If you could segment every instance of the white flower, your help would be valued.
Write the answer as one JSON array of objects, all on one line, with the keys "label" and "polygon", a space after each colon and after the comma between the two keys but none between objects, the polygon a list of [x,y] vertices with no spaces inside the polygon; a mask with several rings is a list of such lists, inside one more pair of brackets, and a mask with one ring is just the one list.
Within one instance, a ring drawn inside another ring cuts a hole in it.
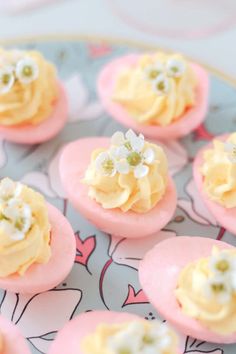
[{"label": "white flower", "polygon": [[134,321],[129,323],[126,327],[117,332],[109,338],[107,342],[108,348],[112,353],[117,354],[123,353],[134,354],[150,354],[163,353],[167,352],[171,344],[172,340],[169,328],[165,324],[161,324],[157,321],[155,321],[150,324],[146,325],[145,321]]},{"label": "white flower", "polygon": [[118,131],[112,135],[111,140],[111,144],[116,146],[125,147],[131,149],[135,151],[141,151],[144,146],[145,142],[144,137],[141,133],[137,136],[130,128],[125,134],[119,131]]},{"label": "white flower", "polygon": [[230,253],[223,251],[221,251],[217,253],[212,255],[209,260],[209,267],[213,274],[224,275],[231,273],[236,271],[236,258],[232,255]]},{"label": "white flower", "polygon": [[11,66],[6,66],[2,68],[0,68],[0,94],[4,94],[9,92],[14,84],[15,79],[14,74],[14,68]]},{"label": "white flower", "polygon": [[112,143],[118,145],[118,146],[114,153],[116,157],[116,168],[119,173],[123,174],[127,174],[133,170],[135,178],[141,178],[147,175],[149,171],[148,165],[153,163],[155,159],[155,154],[152,148],[148,148],[144,151],[145,141],[143,136],[141,133],[138,137],[131,129],[124,135],[119,132],[115,133],[112,138]]},{"label": "white flower", "polygon": [[9,237],[15,240],[20,240],[24,238],[26,233],[28,232],[32,224],[32,212],[30,206],[19,199],[15,198],[11,198],[6,202],[2,206],[1,216],[0,227]]},{"label": "white flower", "polygon": [[128,146],[130,145],[132,150],[139,152],[140,151],[143,149],[145,143],[144,136],[141,134],[140,133],[138,137],[133,131],[134,130],[129,129],[126,133],[125,136],[127,140],[128,144]]},{"label": "white flower", "polygon": [[169,59],[166,64],[166,68],[167,74],[168,76],[177,78],[182,76],[185,70],[185,63],[182,61],[181,60],[172,58],[173,59]]},{"label": "white flower", "polygon": [[131,322],[125,329],[120,331],[108,339],[108,349],[112,351],[111,352],[119,354],[134,354],[138,353],[141,348],[142,344],[142,339],[145,333],[144,328],[142,323],[138,321],[134,321],[136,322]]},{"label": "white flower", "polygon": [[9,178],[5,178],[1,180],[0,185],[0,200],[6,201],[9,199],[14,197],[15,198],[19,196],[21,194],[22,188],[23,187],[21,183],[17,182],[15,182]]},{"label": "white flower", "polygon": [[228,151],[228,156],[229,160],[233,163],[236,163],[236,144],[229,142],[225,142],[224,144],[224,148],[227,153]]},{"label": "white flower", "polygon": [[25,203],[20,199],[20,195],[23,187],[21,183],[15,182],[8,178],[4,178],[0,183],[0,227],[8,236],[14,240],[22,240],[25,236],[25,235],[29,230],[33,222],[32,213],[31,209],[29,205]]},{"label": "white flower", "polygon": [[171,339],[170,332],[168,328],[165,324],[161,324],[157,321],[153,321],[151,325],[144,337],[143,336],[144,350],[145,348],[147,349],[142,352],[147,353],[152,353],[152,351],[147,350],[150,349],[155,349],[156,352],[160,353],[164,350],[165,350],[169,347],[171,343]]},{"label": "white flower", "polygon": [[29,56],[18,61],[17,65],[15,70],[17,79],[23,84],[28,84],[37,79],[39,74],[39,69],[37,64],[34,59],[30,58]]},{"label": "white flower", "polygon": [[159,74],[156,79],[152,82],[153,91],[159,95],[166,95],[168,93],[170,86],[169,80],[167,76],[164,74]]},{"label": "white flower", "polygon": [[96,170],[101,174],[105,176],[113,177],[116,173],[116,168],[115,161],[109,152],[101,152],[97,157],[95,161]]},{"label": "white flower", "polygon": [[156,79],[158,75],[159,75],[164,72],[165,68],[163,64],[160,62],[156,62],[155,64],[151,65],[146,68],[145,69],[145,75],[148,80],[152,80],[151,81]]},{"label": "white flower", "polygon": [[222,304],[226,303],[230,301],[232,297],[232,288],[231,286],[229,277],[223,276],[215,276],[211,278],[210,278],[206,281],[206,285],[204,289],[206,297],[210,300],[210,299],[215,298],[218,303]]}]

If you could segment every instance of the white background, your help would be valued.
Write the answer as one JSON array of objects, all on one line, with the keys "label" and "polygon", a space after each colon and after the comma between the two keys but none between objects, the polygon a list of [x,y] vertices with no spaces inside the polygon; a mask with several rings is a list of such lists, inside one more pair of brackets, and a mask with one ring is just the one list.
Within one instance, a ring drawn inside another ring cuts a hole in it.
[{"label": "white background", "polygon": [[[12,13],[7,13],[1,10],[0,17],[0,40],[2,42],[11,38],[15,39],[18,37],[29,37],[41,35],[79,35],[84,34],[88,35],[122,39],[143,42],[147,44],[153,44],[164,48],[168,48],[180,51],[192,57],[197,60],[214,67],[229,75],[231,78],[236,79],[236,24],[229,29],[210,36],[206,36],[200,39],[172,39],[165,37],[148,33],[135,28],[133,25],[123,21],[111,8],[108,4],[109,0],[22,0],[0,0],[0,3],[10,6],[11,2],[16,2],[18,6],[24,1],[27,5],[35,1],[50,2],[30,10],[26,9]],[[166,0],[147,0],[152,2]],[[206,16],[212,16],[209,12]],[[214,11],[214,5],[211,10]],[[199,0],[202,4],[203,0]],[[137,0],[137,2],[144,0]]]}]

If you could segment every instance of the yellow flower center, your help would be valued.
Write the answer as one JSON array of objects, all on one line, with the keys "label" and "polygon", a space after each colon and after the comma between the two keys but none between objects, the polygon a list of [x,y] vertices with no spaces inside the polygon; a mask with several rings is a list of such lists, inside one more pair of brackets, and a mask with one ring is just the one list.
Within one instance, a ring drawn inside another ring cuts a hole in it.
[{"label": "yellow flower center", "polygon": [[216,265],[217,270],[219,270],[221,272],[225,272],[229,270],[229,265],[228,261],[224,260],[220,260]]},{"label": "yellow flower center", "polygon": [[136,152],[132,152],[128,155],[127,160],[129,164],[129,165],[134,166],[136,166],[140,164],[142,159],[141,158],[140,154]]},{"label": "yellow flower center", "polygon": [[22,70],[24,76],[28,77],[32,76],[33,72],[32,67],[28,65],[27,65],[23,68],[23,72]]},{"label": "yellow flower center", "polygon": [[10,82],[11,75],[6,73],[2,76],[2,82],[5,86],[6,85]]},{"label": "yellow flower center", "polygon": [[132,150],[132,147],[129,141],[127,141],[124,145],[128,150]]},{"label": "yellow flower center", "polygon": [[172,68],[171,66],[171,71],[174,73],[178,73],[179,70],[178,67],[174,66]]},{"label": "yellow flower center", "polygon": [[160,72],[157,70],[151,70],[149,73],[149,77],[150,79],[154,79],[158,76]]},{"label": "yellow flower center", "polygon": [[164,91],[165,89],[165,85],[164,81],[159,81],[161,82],[158,82],[156,86],[159,91]]},{"label": "yellow flower center", "polygon": [[119,350],[119,354],[131,354],[131,351],[128,349],[124,348]]},{"label": "yellow flower center", "polygon": [[211,284],[211,289],[212,287],[213,292],[218,293],[219,293],[225,290],[225,288],[224,284]]},{"label": "yellow flower center", "polygon": [[144,335],[143,339],[143,343],[151,345],[149,344],[153,344],[154,341],[153,338],[148,335]]},{"label": "yellow flower center", "polygon": [[235,158],[236,156],[236,146],[235,147],[234,146],[232,150],[232,154]]},{"label": "yellow flower center", "polygon": [[18,219],[17,220],[15,224],[15,226],[20,232],[22,230],[24,226],[25,220],[23,217],[21,217]]},{"label": "yellow flower center", "polygon": [[114,168],[114,164],[112,160],[110,159],[108,159],[104,161],[102,165],[104,170],[105,170],[106,173],[111,174],[113,172]]}]

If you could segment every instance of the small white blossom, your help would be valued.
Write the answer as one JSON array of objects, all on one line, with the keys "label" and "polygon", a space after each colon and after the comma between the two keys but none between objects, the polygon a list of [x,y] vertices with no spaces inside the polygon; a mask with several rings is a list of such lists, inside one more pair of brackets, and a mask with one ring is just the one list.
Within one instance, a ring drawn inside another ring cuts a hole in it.
[{"label": "small white blossom", "polygon": [[133,171],[135,178],[141,178],[147,175],[149,171],[149,165],[155,161],[155,151],[151,148],[145,148],[145,142],[143,134],[136,135],[132,130],[128,130],[125,135],[121,132],[116,132],[111,138],[111,145],[110,149],[104,152],[100,153],[97,157],[95,161],[96,170],[101,174],[105,176],[114,176],[117,172],[121,174],[127,174]]},{"label": "small white blossom", "polygon": [[37,64],[34,59],[33,59],[29,57],[25,57],[17,62],[16,68],[15,70],[17,79],[23,84],[28,84],[37,79],[39,74],[39,69]]},{"label": "small white blossom", "polygon": [[145,143],[144,136],[140,133],[138,137],[131,129],[124,135],[126,136],[116,133],[112,138],[112,144],[119,142],[119,146],[117,148],[115,153],[116,157],[116,168],[119,173],[123,174],[127,174],[131,171],[133,171],[135,178],[140,178],[144,177],[148,174],[149,170],[148,165],[153,163],[155,159],[155,155],[154,150],[150,148],[144,149]]},{"label": "small white blossom", "polygon": [[136,354],[141,349],[142,345],[142,339],[145,333],[143,325],[141,322],[135,321],[137,322],[132,322],[124,329],[112,336],[108,339],[108,349],[112,351],[111,352],[119,354],[121,353]]},{"label": "small white blossom", "polygon": [[209,260],[209,267],[213,274],[224,275],[229,274],[232,272],[236,272],[236,258],[228,252],[222,251],[212,255]]},{"label": "small white blossom", "polygon": [[132,129],[129,129],[125,134],[122,132],[118,131],[112,135],[111,140],[111,144],[121,148],[125,147],[131,149],[135,151],[141,151],[145,143],[144,136],[141,134],[138,135],[138,136],[134,133]]},{"label": "small white blossom", "polygon": [[11,66],[5,66],[1,68],[0,69],[0,94],[5,94],[9,92],[13,86],[14,84],[15,79],[14,74],[14,68]]},{"label": "small white blossom", "polygon": [[164,64],[160,62],[157,62],[152,65],[151,65],[146,68],[145,69],[145,75],[148,80],[155,80],[158,76],[159,75],[164,72],[165,68]]},{"label": "small white blossom", "polygon": [[171,58],[173,59],[169,59],[166,64],[166,68],[167,74],[168,76],[178,78],[182,76],[185,70],[185,64],[182,60]]},{"label": "small white blossom", "polygon": [[[171,338],[170,331],[167,326],[166,324],[159,324],[159,322],[155,321],[154,321],[143,339],[143,341],[145,345],[144,349],[148,348],[147,349],[151,348],[156,350],[156,352],[161,353],[167,349],[171,344],[172,339]],[[148,350],[144,350],[144,353],[149,353],[149,351]]]},{"label": "small white blossom", "polygon": [[15,182],[9,178],[5,178],[1,180],[0,185],[0,202],[1,200],[5,201],[11,198],[15,198],[19,196],[21,194],[22,188],[22,184],[18,182]]},{"label": "small white blossom", "polygon": [[159,74],[156,79],[152,82],[152,87],[154,92],[158,95],[162,96],[167,94],[170,88],[170,85],[168,77],[164,74]]},{"label": "small white blossom", "polygon": [[22,240],[25,236],[25,235],[29,230],[32,224],[32,212],[30,206],[21,200],[16,198],[12,198],[5,202],[2,208],[1,215],[0,228],[7,234],[8,234],[11,239],[16,240]]},{"label": "small white blossom", "polygon": [[123,353],[134,354],[162,354],[166,353],[171,345],[172,340],[170,331],[166,325],[161,324],[157,321],[153,321],[150,325],[146,326],[144,321],[135,321],[130,323],[123,329],[119,331],[108,339],[108,348],[112,353],[117,354]]},{"label": "small white blossom", "polygon": [[236,164],[236,144],[229,142],[225,142],[224,144],[224,148],[227,153],[228,153],[228,157],[231,162]]},{"label": "small white blossom", "polygon": [[96,169],[99,173],[105,176],[113,177],[116,173],[116,168],[115,161],[109,152],[101,152],[97,157],[95,161]]},{"label": "small white blossom", "polygon": [[22,184],[13,181],[9,178],[4,178],[0,183],[0,229],[9,236],[12,240],[22,240],[25,236],[25,235],[29,230],[32,224],[33,220],[31,208],[28,204],[23,202],[23,201],[20,197],[22,190]]},{"label": "small white blossom", "polygon": [[230,278],[225,276],[213,276],[206,281],[206,285],[204,289],[206,297],[210,300],[214,297],[218,303],[223,304],[224,304],[230,301],[232,297],[232,288],[230,282]]}]

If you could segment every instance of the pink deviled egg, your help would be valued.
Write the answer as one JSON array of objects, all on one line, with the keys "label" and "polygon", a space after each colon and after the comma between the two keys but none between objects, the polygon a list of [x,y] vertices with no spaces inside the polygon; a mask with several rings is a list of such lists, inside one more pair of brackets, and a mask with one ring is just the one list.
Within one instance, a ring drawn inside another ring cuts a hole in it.
[{"label": "pink deviled egg", "polygon": [[45,59],[39,52],[33,51],[5,50],[0,48],[0,136],[5,139],[16,143],[27,144],[37,144],[49,140],[60,132],[66,123],[68,111],[66,95],[62,83],[58,80],[54,66]]},{"label": "pink deviled egg", "polygon": [[219,224],[232,233],[236,235],[236,133],[216,137],[211,143],[201,149],[196,156],[193,167],[194,178],[199,192],[203,200],[207,207]]},{"label": "pink deviled egg", "polygon": [[26,341],[20,333],[16,326],[6,319],[4,317],[0,316],[0,353],[5,354],[30,354],[30,351],[26,342]]},{"label": "pink deviled egg", "polygon": [[99,76],[97,85],[100,98],[105,108],[112,118],[124,125],[153,139],[172,139],[179,138],[188,134],[197,128],[205,119],[208,107],[208,93],[209,89],[208,74],[202,67],[195,63],[190,63],[182,56],[178,54],[174,54],[168,55],[161,52],[151,54],[133,54],[124,56],[116,59],[107,64],[101,72]]},{"label": "pink deviled egg", "polygon": [[[173,354],[179,354],[178,345],[178,340],[173,331],[169,329],[167,325],[155,321],[149,322],[136,315],[127,313],[121,313],[110,311],[95,311],[81,314],[70,321],[65,326],[58,334],[49,351],[49,354],[63,354],[68,351],[72,354],[79,354],[108,353],[117,354],[123,352],[122,350],[126,349],[128,354],[128,349],[131,348],[133,352],[142,354],[148,352],[149,347],[154,347],[155,352],[162,354],[167,352]],[[100,347],[93,348],[93,343],[96,342]],[[142,338],[150,339],[149,343]]]},{"label": "pink deviled egg", "polygon": [[69,223],[59,210],[45,201],[42,195],[23,184],[5,178],[0,183],[0,261],[0,287],[11,292],[32,294],[46,291],[53,288],[61,283],[69,273],[74,263],[76,249],[74,233]]},{"label": "pink deviled egg", "polygon": [[168,173],[167,160],[164,152],[160,146],[146,142],[142,135],[137,136],[130,129],[125,135],[121,132],[116,132],[111,138],[95,137],[80,139],[69,144],[65,147],[60,160],[60,173],[62,182],[70,201],[79,212],[99,229],[105,232],[118,236],[134,238],[145,237],[159,231],[172,219],[176,206],[176,191],[174,183]]},{"label": "pink deviled egg", "polygon": [[160,315],[164,318],[180,332],[203,341],[226,344],[236,342],[235,315],[233,301],[235,301],[235,290],[234,286],[236,250],[234,247],[226,243],[209,238],[181,236],[176,238],[166,240],[161,242],[146,254],[139,267],[139,278],[144,291],[151,303],[156,309]]}]

